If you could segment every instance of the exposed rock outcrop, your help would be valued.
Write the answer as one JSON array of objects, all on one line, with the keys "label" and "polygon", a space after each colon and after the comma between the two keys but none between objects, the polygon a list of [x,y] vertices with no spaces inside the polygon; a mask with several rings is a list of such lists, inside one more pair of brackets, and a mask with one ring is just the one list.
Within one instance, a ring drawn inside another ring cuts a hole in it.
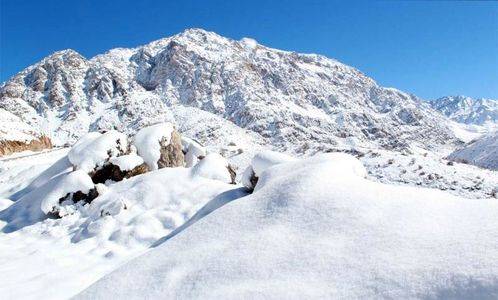
[{"label": "exposed rock outcrop", "polygon": [[161,153],[160,157],[157,163],[159,169],[167,167],[179,167],[184,166],[185,160],[184,153],[183,155],[180,135],[175,129],[171,134],[169,141],[165,138],[162,139],[160,143],[161,147],[160,153]]},{"label": "exposed rock outcrop", "polygon": [[40,151],[44,149],[48,149],[52,148],[52,143],[49,138],[45,136],[40,137],[32,140],[28,142],[26,141],[0,141],[0,156],[8,155],[16,152],[27,151],[27,150],[32,151]]}]

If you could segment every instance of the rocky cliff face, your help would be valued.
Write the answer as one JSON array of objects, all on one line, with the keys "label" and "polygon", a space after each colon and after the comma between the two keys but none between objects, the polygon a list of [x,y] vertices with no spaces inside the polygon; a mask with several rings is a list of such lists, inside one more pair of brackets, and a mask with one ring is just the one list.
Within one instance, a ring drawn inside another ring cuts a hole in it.
[{"label": "rocky cliff face", "polygon": [[[212,114],[214,118],[227,120],[239,127],[252,131],[262,139],[278,148],[303,152],[309,149],[325,150],[330,147],[353,146],[401,148],[413,145],[429,148],[457,142],[445,119],[416,97],[391,88],[384,88],[358,70],[323,56],[281,51],[263,46],[250,39],[232,40],[198,29],[191,30],[132,49],[115,49],[88,60],[72,50],[57,52],[23,71],[2,85],[0,89],[0,107],[11,112],[33,127],[51,137],[55,144],[71,143],[89,130],[114,129],[132,132],[145,125],[161,121],[176,121],[175,107],[193,107]],[[198,132],[209,130],[210,124],[199,124]]]}]

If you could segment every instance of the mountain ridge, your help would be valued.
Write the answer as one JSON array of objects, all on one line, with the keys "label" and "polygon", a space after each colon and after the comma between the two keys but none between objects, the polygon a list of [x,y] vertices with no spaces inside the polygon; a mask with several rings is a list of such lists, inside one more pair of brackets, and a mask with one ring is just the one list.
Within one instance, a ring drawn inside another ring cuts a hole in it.
[{"label": "mountain ridge", "polygon": [[27,123],[52,137],[56,145],[71,143],[87,131],[117,128],[132,132],[141,126],[160,121],[175,121],[171,108],[177,106],[194,107],[229,121],[242,128],[256,133],[279,149],[301,152],[326,150],[332,147],[379,147],[389,149],[407,148],[412,145],[427,148],[435,148],[448,144],[458,144],[458,140],[446,123],[446,119],[435,112],[418,98],[395,89],[382,87],[359,70],[323,56],[314,54],[302,54],[265,47],[248,38],[236,41],[199,29],[192,29],[132,49],[116,48],[87,59],[72,49],[58,51],[14,76],[0,87],[0,106],[21,118]]}]

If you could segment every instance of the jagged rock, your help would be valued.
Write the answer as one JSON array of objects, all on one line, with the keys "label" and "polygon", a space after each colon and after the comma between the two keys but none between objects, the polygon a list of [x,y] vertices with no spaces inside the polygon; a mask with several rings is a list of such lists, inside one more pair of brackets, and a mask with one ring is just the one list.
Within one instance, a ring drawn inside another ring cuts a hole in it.
[{"label": "jagged rock", "polygon": [[161,148],[160,149],[160,157],[157,163],[159,169],[167,167],[179,167],[184,166],[185,159],[182,150],[181,137],[179,133],[175,130],[171,134],[171,138],[169,139],[163,138],[160,143]]}]

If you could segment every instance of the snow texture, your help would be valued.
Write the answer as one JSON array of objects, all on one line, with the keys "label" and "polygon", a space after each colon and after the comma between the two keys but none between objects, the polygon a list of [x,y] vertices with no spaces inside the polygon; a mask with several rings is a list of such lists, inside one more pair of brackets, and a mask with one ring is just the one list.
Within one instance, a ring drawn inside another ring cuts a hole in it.
[{"label": "snow texture", "polygon": [[102,134],[95,132],[91,132],[82,137],[71,149],[68,154],[69,161],[79,170],[82,170],[88,173],[99,167],[101,167],[111,158],[124,154],[128,148],[128,141],[126,135],[115,130],[111,130]]},{"label": "snow texture", "polygon": [[211,153],[197,163],[192,169],[192,175],[221,181],[227,183],[231,183],[232,181],[228,168],[229,165],[227,160],[219,154],[215,153]]},{"label": "snow texture", "polygon": [[119,167],[121,171],[127,171],[131,170],[140,165],[144,163],[144,162],[143,158],[134,153],[130,153],[132,154],[123,155],[118,157],[114,157],[109,160],[109,164],[110,163]]},{"label": "snow texture", "polygon": [[182,136],[181,140],[182,146],[182,150],[185,154],[185,157],[186,167],[191,167],[195,165],[198,161],[200,156],[204,157],[207,153],[206,149],[196,141],[190,138]]},{"label": "snow texture", "polygon": [[498,204],[495,199],[467,200],[434,190],[387,185],[363,179],[366,172],[359,162],[345,154],[325,154],[294,162],[281,164],[268,169],[261,175],[257,190],[252,195],[232,201],[196,222],[152,250],[122,266],[81,293],[76,299],[142,298],[201,298],[205,299],[226,298],[331,298],[337,299],[422,298],[490,299],[498,297]]}]

